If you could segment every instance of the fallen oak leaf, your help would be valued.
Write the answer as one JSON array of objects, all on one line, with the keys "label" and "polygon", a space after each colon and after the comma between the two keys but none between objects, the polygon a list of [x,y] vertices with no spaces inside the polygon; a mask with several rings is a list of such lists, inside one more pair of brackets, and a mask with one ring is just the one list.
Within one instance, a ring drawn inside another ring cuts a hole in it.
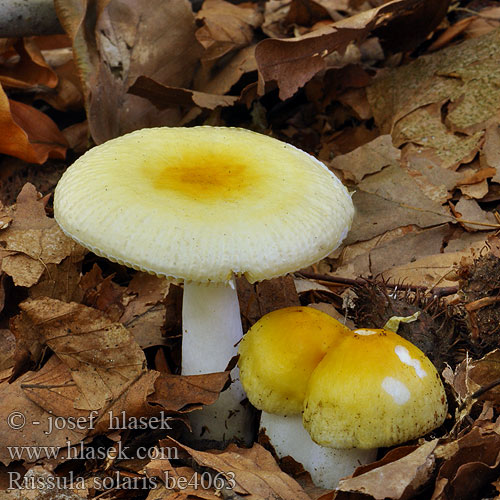
[{"label": "fallen oak leaf", "polygon": [[147,402],[152,405],[161,405],[162,408],[169,412],[185,413],[199,408],[203,405],[208,405],[214,403],[217,399],[221,391],[229,380],[230,376],[230,372],[222,372],[209,374],[184,376],[161,373],[155,382],[155,391],[147,398]]}]

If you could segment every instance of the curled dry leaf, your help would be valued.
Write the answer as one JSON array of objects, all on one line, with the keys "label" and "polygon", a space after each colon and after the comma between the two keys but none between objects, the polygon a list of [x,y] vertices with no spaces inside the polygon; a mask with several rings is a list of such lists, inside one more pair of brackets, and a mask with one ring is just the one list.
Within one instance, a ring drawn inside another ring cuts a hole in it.
[{"label": "curled dry leaf", "polygon": [[[2,402],[0,409],[0,461],[6,465],[15,460],[23,459],[27,461],[33,461],[43,458],[53,450],[66,446],[68,442],[75,443],[83,439],[85,432],[78,429],[54,429],[50,433],[50,420],[53,416],[42,406],[31,400],[23,386],[34,384],[42,383],[45,387],[45,392],[52,399],[58,401],[59,405],[55,415],[71,415],[77,417],[88,415],[87,413],[74,410],[72,397],[79,393],[66,366],[55,357],[52,357],[39,372],[28,372],[11,384],[7,381],[0,382],[0,395]],[[41,456],[29,456],[23,446],[32,446]],[[13,455],[15,448],[21,452],[22,456]],[[54,447],[48,450],[43,446]],[[11,414],[17,415],[8,419]]]},{"label": "curled dry leaf", "polygon": [[189,109],[194,106],[212,110],[220,106],[232,106],[238,99],[237,97],[212,94],[198,91],[166,86],[159,83],[145,76],[140,76],[130,88],[129,93],[147,99],[159,109],[175,108],[181,106]]},{"label": "curled dry leaf", "polygon": [[63,234],[56,222],[45,214],[44,202],[38,198],[36,190],[32,184],[26,184],[21,191],[17,199],[15,210],[11,212],[13,220],[8,228],[0,233],[0,239],[3,243],[3,247],[0,251],[1,267],[4,272],[12,277],[16,285],[29,287],[38,282],[48,264],[57,264],[70,255],[83,256],[81,247]]},{"label": "curled dry leaf", "polygon": [[11,66],[6,65],[0,66],[0,84],[8,87],[27,88],[39,86],[44,86],[50,88],[56,87],[58,80],[57,74],[50,67],[45,60],[38,46],[33,38],[23,38],[16,43],[13,48],[17,53],[19,60],[15,65]]},{"label": "curled dry leaf", "polygon": [[413,224],[423,228],[449,222],[454,220],[440,204],[427,197],[407,171],[398,165],[392,164],[381,171],[365,178],[358,184],[357,189],[353,196],[356,212],[352,228],[346,239],[346,244],[368,239],[397,227]]},{"label": "curled dry leaf", "polygon": [[256,321],[266,314],[274,310],[286,307],[300,305],[299,295],[295,286],[294,279],[290,276],[286,276],[270,280],[266,280],[259,283],[251,284],[244,277],[237,277],[237,287],[240,306],[244,327],[244,331],[248,330]]},{"label": "curled dry leaf", "polygon": [[31,163],[43,163],[49,158],[64,158],[67,146],[66,140],[55,124],[48,116],[34,108],[23,103],[8,99],[0,84],[0,153],[7,154]]},{"label": "curled dry leaf", "polygon": [[460,403],[470,399],[472,404],[480,399],[482,401],[489,401],[496,405],[500,405],[500,386],[495,385],[500,379],[500,350],[496,349],[479,360],[472,360],[466,359],[456,368],[454,372],[448,371],[447,381],[453,388],[459,399]]}]

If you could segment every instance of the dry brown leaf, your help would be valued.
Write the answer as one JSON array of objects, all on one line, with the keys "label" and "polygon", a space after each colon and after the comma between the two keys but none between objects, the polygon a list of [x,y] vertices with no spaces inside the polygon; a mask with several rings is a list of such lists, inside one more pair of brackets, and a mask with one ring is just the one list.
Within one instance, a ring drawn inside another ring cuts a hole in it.
[{"label": "dry brown leaf", "polygon": [[76,303],[67,303],[47,298],[27,299],[20,305],[22,313],[12,323],[17,338],[27,340],[35,338],[48,345],[71,370],[72,377],[82,393],[74,402],[76,408],[86,410],[99,410],[105,407],[109,402],[117,399],[129,385],[137,380],[145,371],[145,358],[143,352],[123,325],[111,322],[102,312]]},{"label": "dry brown leaf", "polygon": [[358,183],[367,175],[378,172],[389,165],[399,165],[401,155],[401,151],[393,146],[391,135],[381,135],[376,139],[358,148],[350,153],[334,158],[328,165],[333,168],[341,171],[346,179]]},{"label": "dry brown leaf", "polygon": [[64,158],[67,145],[64,137],[55,124],[48,116],[34,108],[23,103],[8,99],[0,84],[0,152],[33,163],[43,164],[48,158]]},{"label": "dry brown leaf", "polygon": [[255,58],[255,45],[251,45],[240,50],[220,67],[209,68],[201,66],[195,77],[193,88],[199,91],[212,94],[223,95],[227,93],[231,88],[244,74],[257,70],[257,64]]},{"label": "dry brown leaf", "polygon": [[408,144],[402,148],[401,163],[408,171],[425,195],[431,199],[441,204],[445,203],[451,196],[451,193],[455,188],[463,175],[448,169],[442,167],[442,161],[432,149],[424,149],[413,144]]},{"label": "dry brown leaf", "polygon": [[300,305],[299,297],[295,287],[294,281],[291,275],[270,280],[266,280],[255,284],[251,284],[243,277],[237,278],[237,287],[241,313],[243,321],[244,331],[248,330],[254,323],[264,315],[274,310],[290,306],[296,306]]},{"label": "dry brown leaf", "polygon": [[[353,492],[371,495],[374,499],[381,500],[385,499],[404,500],[411,498],[431,479],[435,464],[434,452],[439,441],[434,440],[424,444],[412,452],[400,459],[351,478],[340,481],[338,489],[343,492]],[[340,494],[339,500],[344,497]]]},{"label": "dry brown leaf", "polygon": [[[448,381],[461,400],[463,401],[482,389],[486,389],[500,379],[500,350],[496,349],[477,361],[466,359],[456,368],[454,372],[448,379]],[[489,389],[482,394],[477,396],[476,399],[493,402],[497,407],[500,403],[500,387],[496,386]]]},{"label": "dry brown leaf", "polygon": [[367,177],[359,183],[353,197],[356,210],[353,226],[346,239],[346,244],[369,239],[395,228],[413,224],[423,228],[449,222],[454,220],[441,205],[426,196],[412,177],[402,168],[396,165],[391,165],[378,172]]},{"label": "dry brown leaf", "polygon": [[181,106],[189,109],[194,106],[212,110],[220,106],[232,106],[238,99],[237,97],[212,94],[198,91],[166,86],[159,83],[145,76],[140,76],[130,88],[129,93],[147,99],[159,109],[175,108]]},{"label": "dry brown leaf", "polygon": [[[87,432],[77,429],[59,429],[50,427],[53,416],[41,406],[31,401],[22,387],[43,380],[52,396],[56,398],[59,392],[64,389],[66,403],[72,405],[71,396],[77,394],[76,387],[73,382],[69,370],[58,359],[53,356],[39,372],[28,372],[13,383],[4,382],[0,383],[0,395],[2,402],[0,409],[0,461],[7,464],[15,460],[13,448],[9,451],[9,447],[17,447],[22,454],[22,458],[28,461],[35,461],[38,457],[26,455],[29,450],[18,448],[24,446],[31,446],[36,451],[40,451],[40,459],[47,455],[47,451],[43,446],[56,447],[48,449],[49,453],[57,448],[66,446],[68,441],[72,443],[79,442]],[[71,415],[84,417],[88,414],[73,411]]]},{"label": "dry brown leaf", "polygon": [[470,136],[461,134],[456,134],[452,131],[442,122],[441,113],[441,102],[437,105],[433,104],[419,108],[395,124],[392,134],[395,144],[399,146],[409,143],[417,145],[420,152],[425,154],[428,150],[439,158],[441,168],[456,170],[460,164],[470,162],[476,155],[479,150],[483,140],[483,131],[478,131]]},{"label": "dry brown leaf", "polygon": [[[395,0],[382,6],[345,19],[330,26],[320,28],[308,34],[291,39],[267,39],[260,42],[256,49],[256,57],[262,81],[259,93],[264,94],[263,82],[275,80],[280,90],[280,98],[284,100],[290,97],[316,74],[327,67],[325,57],[334,52],[342,55],[350,43],[362,41],[373,31],[379,31],[390,43],[391,31],[398,32],[393,34],[399,37],[399,47],[403,47],[404,41],[415,44],[435,28],[446,12],[448,1],[430,3],[422,1]],[[404,36],[406,23],[411,27],[412,38]]]},{"label": "dry brown leaf", "polygon": [[218,59],[232,51],[243,48],[251,44],[253,37],[253,31],[263,23],[263,17],[257,4],[246,3],[241,5],[235,5],[223,0],[204,0],[201,10],[197,14],[197,19],[203,20],[203,25],[196,32],[196,37],[205,50],[201,60],[205,63]]},{"label": "dry brown leaf", "polygon": [[436,455],[445,454],[446,459],[439,471],[436,481],[436,486],[432,496],[432,500],[443,500],[459,498],[475,498],[482,487],[498,477],[500,469],[500,435],[497,423],[483,429],[476,426],[469,432],[454,442],[440,446],[436,450]]},{"label": "dry brown leaf", "polygon": [[138,3],[134,0],[115,0],[111,2],[100,2],[95,14],[83,0],[55,0],[55,6],[62,24],[72,39],[79,73],[84,90],[90,133],[97,143],[143,127],[178,124],[181,117],[178,111],[170,109],[160,113],[149,101],[127,93],[129,87],[140,75],[149,76],[161,84],[182,88],[188,88],[192,80],[201,49],[195,37],[195,19],[188,0],[169,2],[159,0]]},{"label": "dry brown leaf", "polygon": [[[271,454],[258,444],[254,444],[250,449],[239,448],[233,444],[223,451],[202,452],[192,449],[170,438],[169,438],[160,442],[161,447],[176,447],[180,457],[186,458],[191,457],[199,467],[206,467],[213,470],[222,475],[227,479],[234,479],[233,492],[250,500],[260,500],[264,498],[278,498],[282,500],[311,500],[308,496],[294,479],[281,471]],[[170,467],[155,461],[146,467],[147,471],[158,474],[165,467]]]},{"label": "dry brown leaf", "polygon": [[382,131],[393,133],[396,144],[410,143],[417,144],[423,152],[432,151],[441,162],[441,166],[454,169],[461,163],[471,161],[481,147],[485,129],[499,120],[500,94],[498,82],[500,78],[497,61],[500,57],[499,45],[500,29],[489,34],[437,52],[431,55],[420,57],[408,65],[386,71],[367,90],[367,96],[372,107],[376,123]]},{"label": "dry brown leaf", "polygon": [[0,239],[3,243],[3,247],[0,252],[2,270],[13,278],[15,285],[30,286],[38,282],[46,268],[47,264],[58,264],[69,255],[82,256],[81,247],[72,240],[64,235],[55,221],[46,216],[43,201],[39,199],[36,190],[32,184],[26,184],[18,195],[15,211],[13,211],[13,220],[10,226],[0,233]]},{"label": "dry brown leaf", "polygon": [[492,213],[484,211],[475,200],[464,198],[466,197],[461,197],[454,207],[454,211],[458,221],[462,221],[463,226],[468,230],[477,231],[486,231],[491,230],[496,227],[498,227],[498,222]]},{"label": "dry brown leaf", "polygon": [[159,405],[166,411],[171,412],[184,413],[198,408],[202,405],[208,405],[213,403],[218,398],[219,394],[230,378],[229,372],[221,372],[217,373],[188,376],[184,376],[168,374],[160,374],[155,381],[155,391],[147,398],[147,402],[154,407]]},{"label": "dry brown leaf", "polygon": [[413,262],[395,267],[383,273],[384,278],[395,282],[400,281],[430,288],[437,286],[443,287],[448,286],[457,286],[457,271],[463,258],[472,259],[480,249],[484,247],[485,241],[482,239],[478,241],[473,242],[466,248],[460,251],[446,252],[422,257]]},{"label": "dry brown leaf", "polygon": [[6,65],[0,66],[0,84],[8,87],[27,88],[41,86],[52,88],[56,87],[58,80],[57,74],[48,65],[34,39],[30,38],[23,38],[13,46],[18,55],[19,60],[14,66]]},{"label": "dry brown leaf", "polygon": [[121,287],[113,281],[114,274],[103,278],[102,272],[98,265],[94,263],[92,269],[81,277],[80,287],[83,294],[82,303],[86,305],[105,312],[107,317],[114,321],[118,321],[124,310],[124,306],[122,303],[122,298],[125,291],[125,287]]},{"label": "dry brown leaf", "polygon": [[143,348],[149,347],[155,345],[161,345],[165,343],[163,328],[165,323],[165,299],[169,291],[169,284],[166,279],[144,273],[135,274],[122,298],[124,309],[120,322],[133,334],[136,341]]}]

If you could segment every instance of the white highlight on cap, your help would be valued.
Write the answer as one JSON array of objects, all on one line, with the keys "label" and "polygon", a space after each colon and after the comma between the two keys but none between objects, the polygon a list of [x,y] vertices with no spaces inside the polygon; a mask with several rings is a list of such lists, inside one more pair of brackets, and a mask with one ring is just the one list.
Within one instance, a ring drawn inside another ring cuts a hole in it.
[{"label": "white highlight on cap", "polygon": [[410,398],[410,392],[406,386],[400,381],[392,377],[385,377],[381,384],[384,391],[390,395],[393,399],[396,404],[401,405],[407,402]]},{"label": "white highlight on cap", "polygon": [[405,347],[401,345],[397,345],[395,348],[395,352],[401,361],[401,362],[413,367],[418,377],[423,378],[427,376],[427,372],[422,368],[419,360],[411,357],[409,351]]},{"label": "white highlight on cap", "polygon": [[354,333],[358,335],[363,335],[365,336],[374,335],[380,332],[378,331],[367,329],[357,329],[359,330],[354,330]]}]

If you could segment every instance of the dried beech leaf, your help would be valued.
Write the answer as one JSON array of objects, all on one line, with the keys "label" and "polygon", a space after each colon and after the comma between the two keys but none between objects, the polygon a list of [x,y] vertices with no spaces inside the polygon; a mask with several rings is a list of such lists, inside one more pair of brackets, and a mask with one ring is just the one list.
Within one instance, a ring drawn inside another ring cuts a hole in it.
[{"label": "dried beech leaf", "polygon": [[29,299],[21,304],[22,317],[15,319],[16,336],[29,338],[36,337],[46,343],[71,370],[72,376],[82,394],[74,402],[75,408],[87,410],[98,410],[106,406],[109,401],[114,400],[132,383],[139,378],[145,369],[145,358],[143,352],[123,325],[111,322],[102,312],[76,303],[65,303],[51,298]]},{"label": "dried beech leaf", "polygon": [[205,0],[197,15],[197,19],[203,20],[203,24],[196,32],[196,37],[205,50],[202,59],[205,63],[219,58],[234,50],[243,48],[251,44],[253,37],[253,30],[262,24],[263,18],[257,4],[246,3],[242,5],[235,5],[223,0]]},{"label": "dried beech leaf", "polygon": [[479,427],[473,427],[472,430],[454,442],[436,448],[436,455],[441,455],[443,449],[446,459],[439,471],[436,482],[436,487],[432,496],[432,500],[446,500],[452,498],[475,498],[478,491],[485,485],[497,477],[500,469],[500,435],[498,425],[493,424],[483,429]]},{"label": "dried beech leaf", "polygon": [[341,170],[345,178],[356,183],[360,181],[367,175],[375,173],[390,165],[399,165],[401,155],[401,151],[393,146],[391,135],[381,135],[376,139],[358,148],[350,153],[336,157],[328,165],[334,169]]},{"label": "dried beech leaf", "polygon": [[64,158],[67,145],[64,137],[55,124],[48,116],[34,108],[23,103],[8,99],[0,84],[0,152],[33,163],[43,164],[48,158]]},{"label": "dried beech leaf", "polygon": [[[351,42],[361,42],[374,30],[386,29],[384,33],[389,33],[393,23],[403,32],[406,23],[414,29],[411,42],[416,43],[421,35],[425,35],[435,27],[446,12],[448,1],[434,1],[429,13],[429,3],[422,1],[394,0],[374,9],[350,17],[326,27],[320,28],[308,34],[290,39],[265,39],[258,44],[256,50],[256,58],[263,82],[275,80],[280,90],[280,98],[284,100],[290,97],[316,74],[327,67],[325,57],[334,52],[343,54]],[[416,19],[421,30],[417,30]],[[263,93],[262,87],[259,93]]]},{"label": "dried beech leaf", "polygon": [[358,187],[353,196],[356,211],[353,225],[346,239],[347,244],[371,238],[394,228],[414,224],[423,228],[449,222],[454,220],[441,205],[426,196],[412,177],[402,168],[392,164],[379,172],[367,177],[359,183]]},{"label": "dried beech leaf", "polygon": [[[223,451],[202,452],[193,449],[169,438],[160,442],[160,446],[177,448],[180,456],[190,457],[201,467],[207,467],[228,478],[234,479],[235,484],[233,492],[249,500],[260,500],[264,498],[278,498],[284,500],[311,500],[308,496],[294,479],[281,471],[271,454],[258,444],[254,444],[251,449],[239,448],[233,444]],[[158,463],[152,463],[152,471],[158,471]]]},{"label": "dried beech leaf", "polygon": [[404,457],[360,475],[340,481],[338,489],[343,492],[355,492],[370,495],[377,500],[389,499],[402,500],[412,498],[431,478],[435,465],[435,457],[433,453],[438,443],[437,439],[426,443]]},{"label": "dried beech leaf", "polygon": [[62,232],[54,219],[48,218],[45,213],[44,204],[38,197],[36,190],[32,184],[26,184],[18,196],[15,210],[12,214],[13,220],[10,226],[0,233],[0,239],[3,243],[3,247],[0,251],[0,255],[2,270],[12,277],[16,285],[25,286],[31,286],[38,282],[48,264],[58,264],[69,255],[74,255],[77,260],[83,255],[81,247]]},{"label": "dried beech leaf", "polygon": [[14,47],[19,56],[19,61],[13,66],[6,65],[0,66],[0,84],[9,87],[28,88],[38,86],[43,86],[51,88],[57,87],[58,79],[57,74],[48,65],[35,41],[31,38],[23,38],[16,43]]},{"label": "dried beech leaf", "polygon": [[[53,398],[57,398],[60,391],[64,390],[66,394],[64,398],[65,403],[72,408],[73,404],[71,397],[77,394],[77,389],[66,366],[53,356],[39,372],[29,372],[10,384],[6,381],[0,383],[0,397],[2,401],[0,408],[0,461],[7,464],[16,459],[9,451],[9,447],[32,446],[40,451],[40,459],[46,455],[43,446],[64,447],[68,441],[72,443],[78,442],[84,437],[85,432],[78,429],[54,429],[50,433],[50,419],[54,417],[41,406],[31,401],[22,387],[43,380]],[[27,419],[25,425],[17,430],[8,424],[21,425],[23,418]],[[86,413],[75,412],[73,408],[71,415],[85,417]],[[29,457],[25,455],[21,457],[28,461],[35,461],[38,457]],[[17,412],[18,417],[14,417],[14,421],[8,418],[13,412]]]},{"label": "dried beech leaf", "polygon": [[189,87],[202,49],[195,37],[195,18],[188,0],[138,2],[134,0],[101,1],[95,10],[83,0],[56,0],[55,5],[61,22],[73,41],[73,47],[83,86],[90,132],[95,141],[99,143],[137,129],[154,126],[178,124],[181,117],[178,110],[169,109],[160,113],[149,101],[127,93],[130,86],[139,76],[147,76],[162,84],[182,88]]},{"label": "dried beech leaf", "polygon": [[189,108],[195,106],[206,109],[212,110],[220,106],[231,106],[237,101],[238,97],[210,94],[197,91],[166,86],[144,76],[140,76],[130,88],[129,93],[142,97],[147,99],[159,109],[166,109],[181,106]]}]

